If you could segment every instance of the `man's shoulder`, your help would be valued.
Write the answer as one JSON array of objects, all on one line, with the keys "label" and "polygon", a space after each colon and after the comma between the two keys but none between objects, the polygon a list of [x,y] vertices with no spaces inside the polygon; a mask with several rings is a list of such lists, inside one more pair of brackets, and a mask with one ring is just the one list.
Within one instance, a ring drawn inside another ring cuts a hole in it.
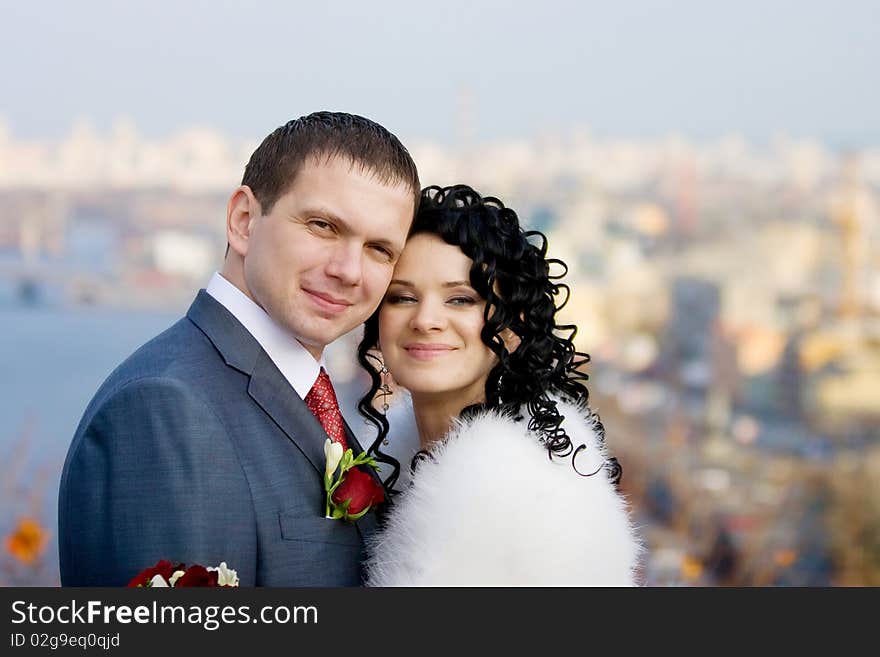
[{"label": "man's shoulder", "polygon": [[191,390],[196,392],[205,390],[208,381],[217,382],[228,368],[212,343],[196,325],[184,316],[167,329],[138,348],[112,371],[95,393],[83,416],[85,421],[112,400],[124,396],[137,399],[136,391],[141,394],[145,404],[149,404],[153,398],[163,390]]},{"label": "man's shoulder", "polygon": [[154,377],[187,378],[189,374],[196,374],[193,370],[210,362],[219,359],[209,340],[205,336],[190,320],[184,317],[164,331],[138,348],[119,365],[108,377],[104,387],[117,388],[136,380]]}]

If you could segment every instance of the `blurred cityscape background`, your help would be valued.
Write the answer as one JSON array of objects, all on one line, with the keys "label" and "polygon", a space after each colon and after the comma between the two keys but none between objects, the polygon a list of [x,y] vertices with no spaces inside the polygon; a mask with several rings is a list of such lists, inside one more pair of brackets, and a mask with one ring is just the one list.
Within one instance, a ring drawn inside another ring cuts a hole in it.
[{"label": "blurred cityscape background", "polygon": [[[476,144],[465,152],[418,139],[410,143],[425,183],[467,182],[516,208],[526,226],[546,232],[552,254],[567,261],[572,295],[563,315],[580,327],[577,346],[593,355],[591,396],[608,429],[608,442],[625,467],[624,485],[650,545],[644,576],[648,584],[880,585],[880,148],[837,153],[812,140],[775,139],[761,147],[737,136],[697,144],[680,137],[637,140],[599,139],[582,130],[572,134]],[[51,583],[57,580],[54,507],[61,462],[79,416],[100,381],[128,352],[178,317],[220,264],[225,245],[225,202],[257,140],[238,141],[197,129],[162,140],[143,138],[130,122],[119,121],[106,135],[81,124],[62,140],[35,142],[0,132],[0,305],[4,328],[3,367],[16,381],[4,402],[2,530],[6,540],[4,583]],[[365,382],[351,365],[355,334],[334,350],[331,365],[349,403],[348,417],[359,426],[352,404]]]},{"label": "blurred cityscape background", "polygon": [[[635,2],[447,3],[441,13],[397,0],[305,6],[273,0],[243,7],[229,0],[206,3],[84,1],[77,3],[3,3],[7,31],[0,47],[0,359],[0,585],[58,585],[56,506],[60,468],[81,413],[104,377],[136,347],[178,319],[223,260],[225,204],[258,140],[280,122],[317,109],[339,109],[369,115],[399,135],[412,152],[425,184],[467,183],[515,208],[524,224],[548,235],[551,255],[567,261],[572,294],[562,318],[578,325],[577,346],[590,354],[590,399],[606,425],[608,445],[624,467],[623,485],[648,545],[641,581],[658,586],[880,586],[880,90],[875,81],[880,42],[880,9],[874,1]],[[334,346],[328,357],[351,425],[361,427],[353,403],[366,384],[351,359],[356,332]]]}]

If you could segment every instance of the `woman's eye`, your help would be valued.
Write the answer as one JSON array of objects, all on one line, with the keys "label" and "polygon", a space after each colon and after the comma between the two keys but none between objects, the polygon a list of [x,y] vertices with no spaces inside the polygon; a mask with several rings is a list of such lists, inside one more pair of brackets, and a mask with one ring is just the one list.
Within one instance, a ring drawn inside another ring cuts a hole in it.
[{"label": "woman's eye", "polygon": [[464,296],[458,296],[452,298],[448,300],[448,303],[455,305],[471,305],[477,302],[472,297]]},{"label": "woman's eye", "polygon": [[392,304],[399,304],[412,303],[416,302],[415,297],[409,295],[399,294],[391,294],[386,297],[386,302]]}]

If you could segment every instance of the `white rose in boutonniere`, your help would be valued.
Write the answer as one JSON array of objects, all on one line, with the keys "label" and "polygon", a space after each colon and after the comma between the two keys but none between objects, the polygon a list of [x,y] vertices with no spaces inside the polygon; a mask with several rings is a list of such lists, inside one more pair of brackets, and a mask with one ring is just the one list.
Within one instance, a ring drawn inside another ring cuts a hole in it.
[{"label": "white rose in boutonniere", "polygon": [[324,451],[326,462],[325,471],[325,489],[330,488],[326,482],[332,478],[343,455],[343,448],[341,443],[331,441],[329,438],[325,440]]},{"label": "white rose in boutonniere", "polygon": [[[341,443],[325,440],[324,451],[326,460],[324,481],[325,493],[325,517],[334,519],[357,520],[369,511],[375,505],[385,501],[384,489],[371,475],[357,467],[362,465],[379,469],[375,459],[363,452],[354,458],[352,449],[343,450]],[[334,477],[338,467],[339,472],[338,477]]]}]

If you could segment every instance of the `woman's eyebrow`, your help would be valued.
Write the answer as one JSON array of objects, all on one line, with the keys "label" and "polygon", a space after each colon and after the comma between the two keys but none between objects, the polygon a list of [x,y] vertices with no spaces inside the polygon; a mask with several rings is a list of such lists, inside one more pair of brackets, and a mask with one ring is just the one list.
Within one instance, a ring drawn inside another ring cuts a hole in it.
[{"label": "woman's eyebrow", "polygon": [[[460,287],[458,286],[470,287],[470,281],[459,280],[461,281],[451,281],[443,283],[441,287],[447,288]],[[409,287],[415,287],[415,283],[402,279],[392,279],[388,285],[399,285]]]}]

